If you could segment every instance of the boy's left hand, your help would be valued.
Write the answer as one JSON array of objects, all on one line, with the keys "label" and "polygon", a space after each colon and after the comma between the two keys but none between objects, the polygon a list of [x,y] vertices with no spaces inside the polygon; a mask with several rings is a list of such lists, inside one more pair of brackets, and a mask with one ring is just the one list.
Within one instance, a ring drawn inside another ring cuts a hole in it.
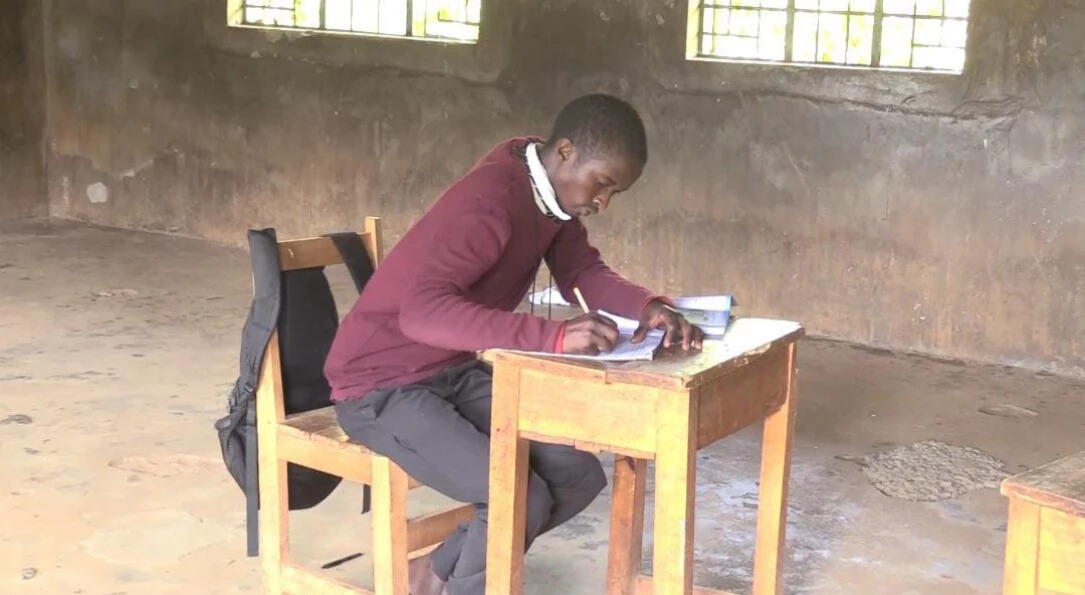
[{"label": "boy's left hand", "polygon": [[665,329],[663,344],[664,348],[668,348],[680,342],[683,349],[687,351],[691,349],[701,350],[703,342],[704,334],[701,329],[691,324],[680,314],[669,307],[662,300],[652,300],[644,309],[641,315],[640,324],[631,341],[638,344],[645,338],[649,330],[656,329]]}]

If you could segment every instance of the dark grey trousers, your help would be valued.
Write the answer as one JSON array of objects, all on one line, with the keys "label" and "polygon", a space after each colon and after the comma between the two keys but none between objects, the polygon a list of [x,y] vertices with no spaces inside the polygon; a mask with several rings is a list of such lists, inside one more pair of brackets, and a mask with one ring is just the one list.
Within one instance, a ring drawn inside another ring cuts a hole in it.
[{"label": "dark grey trousers", "polygon": [[[431,379],[415,384],[374,391],[361,400],[343,402],[336,405],[339,423],[350,438],[393,460],[412,477],[452,499],[476,505],[477,514],[473,521],[464,525],[432,553],[433,570],[447,582],[448,595],[484,595],[492,380],[491,368],[482,362],[474,361],[445,370]],[[529,450],[531,471],[529,479],[526,521],[527,547],[539,535],[571,519],[589,505],[607,484],[600,461],[593,455],[560,445],[532,443]]]}]

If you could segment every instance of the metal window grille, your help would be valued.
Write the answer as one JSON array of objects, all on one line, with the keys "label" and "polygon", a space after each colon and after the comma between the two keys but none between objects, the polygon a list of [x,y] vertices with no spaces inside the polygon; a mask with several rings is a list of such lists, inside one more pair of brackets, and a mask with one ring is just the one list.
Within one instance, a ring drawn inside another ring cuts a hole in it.
[{"label": "metal window grille", "polygon": [[964,64],[970,0],[691,0],[689,57],[742,61],[962,72]]},{"label": "metal window grille", "polygon": [[231,23],[250,26],[286,28],[466,41],[477,41],[480,22],[481,0],[241,0],[237,13],[231,16]]}]

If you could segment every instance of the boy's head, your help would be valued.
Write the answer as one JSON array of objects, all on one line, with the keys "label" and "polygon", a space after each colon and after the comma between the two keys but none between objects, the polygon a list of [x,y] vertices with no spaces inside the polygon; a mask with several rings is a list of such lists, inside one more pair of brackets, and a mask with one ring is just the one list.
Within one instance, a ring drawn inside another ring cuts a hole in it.
[{"label": "boy's head", "polygon": [[571,215],[586,216],[606,208],[614,195],[627,189],[639,179],[647,160],[647,141],[644,125],[636,110],[628,103],[616,97],[602,94],[592,94],[575,99],[563,108],[556,119],[551,135],[544,148],[544,163],[562,209]]}]

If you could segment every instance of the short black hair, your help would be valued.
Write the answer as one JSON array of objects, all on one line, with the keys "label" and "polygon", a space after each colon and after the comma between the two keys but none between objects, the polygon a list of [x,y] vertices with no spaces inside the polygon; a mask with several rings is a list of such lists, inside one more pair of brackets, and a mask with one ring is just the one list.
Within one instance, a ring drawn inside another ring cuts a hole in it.
[{"label": "short black hair", "polygon": [[643,122],[635,108],[629,103],[615,96],[604,94],[591,94],[577,98],[566,105],[560,112],[555,121],[548,143],[554,143],[563,138],[570,140],[578,149],[585,150],[591,155],[609,154],[620,152],[637,159],[644,165],[648,157],[646,132]]}]

